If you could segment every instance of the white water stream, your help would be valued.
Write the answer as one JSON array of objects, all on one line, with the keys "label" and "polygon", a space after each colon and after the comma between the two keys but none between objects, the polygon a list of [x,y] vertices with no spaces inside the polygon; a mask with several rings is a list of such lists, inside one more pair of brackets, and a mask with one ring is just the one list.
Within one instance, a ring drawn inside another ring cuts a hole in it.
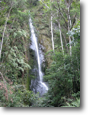
[{"label": "white water stream", "polygon": [[[35,36],[34,26],[33,26],[31,18],[29,19],[29,23],[31,34],[31,43],[32,41],[31,49],[34,50],[37,60],[38,68],[38,76],[39,74],[38,78],[39,76],[39,81],[36,82],[38,82],[38,86],[35,87],[38,87],[37,90],[37,92],[41,93],[42,91],[42,95],[43,94],[48,91],[48,87],[47,86],[43,81],[43,74],[41,68],[41,63],[39,53],[38,44],[36,34]],[[35,82],[34,81],[34,83],[35,83]],[[37,88],[35,88],[35,89],[36,89]]]}]

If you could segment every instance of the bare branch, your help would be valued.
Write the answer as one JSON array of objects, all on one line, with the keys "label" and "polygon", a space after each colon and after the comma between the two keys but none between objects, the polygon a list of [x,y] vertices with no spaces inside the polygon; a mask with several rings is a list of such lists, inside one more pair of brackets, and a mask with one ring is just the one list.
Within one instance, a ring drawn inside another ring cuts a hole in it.
[{"label": "bare branch", "polygon": [[53,5],[57,10],[58,13],[58,10],[61,16],[64,20],[66,27],[67,29],[68,25],[65,18],[62,13],[60,7],[58,3],[58,9],[53,3]]}]

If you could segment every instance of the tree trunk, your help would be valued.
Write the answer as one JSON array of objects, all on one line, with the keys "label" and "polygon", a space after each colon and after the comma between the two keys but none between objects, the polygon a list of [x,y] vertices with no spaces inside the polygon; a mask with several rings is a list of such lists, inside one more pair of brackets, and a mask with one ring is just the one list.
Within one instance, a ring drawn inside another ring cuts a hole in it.
[{"label": "tree trunk", "polygon": [[5,34],[7,23],[7,22],[9,18],[12,7],[11,5],[11,7],[8,14],[7,18],[5,22],[4,30],[2,36],[2,40],[0,44],[0,57],[1,59],[1,54],[2,50],[3,42]]},{"label": "tree trunk", "polygon": [[54,52],[54,44],[53,33],[53,28],[52,17],[52,12],[51,15],[51,34],[52,46]]},{"label": "tree trunk", "polygon": [[[68,4],[68,33],[70,30],[71,24],[70,11],[70,6]],[[70,48],[69,46],[70,50],[70,57],[72,53],[71,48],[71,37],[69,35],[69,42]]]},{"label": "tree trunk", "polygon": [[65,45],[66,48],[68,53],[68,48],[66,38],[63,33],[62,35],[63,39],[64,37]]},{"label": "tree trunk", "polygon": [[[52,10],[51,13],[51,34],[52,46],[53,52],[54,50],[54,45],[53,32],[53,24],[52,19],[53,21]],[[45,7],[51,10],[51,4],[49,8],[49,6],[46,5],[48,4],[45,4],[43,0],[39,0],[45,5]],[[51,3],[54,1],[50,0],[50,4]]]},{"label": "tree trunk", "polygon": [[60,34],[60,38],[61,44],[63,55],[64,55],[63,43],[62,38],[61,27],[59,21],[58,23]]},{"label": "tree trunk", "polygon": [[[52,19],[53,21],[52,10],[51,13],[51,35],[52,45],[53,53],[54,51],[54,44],[53,31],[53,24]],[[52,9],[52,6],[50,4],[50,9]],[[54,1],[50,0],[51,3]]]}]

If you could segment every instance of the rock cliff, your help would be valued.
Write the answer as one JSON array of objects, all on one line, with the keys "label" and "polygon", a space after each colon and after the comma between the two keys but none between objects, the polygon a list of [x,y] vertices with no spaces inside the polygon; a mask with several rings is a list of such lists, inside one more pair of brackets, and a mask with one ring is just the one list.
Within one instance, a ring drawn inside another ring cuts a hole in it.
[{"label": "rock cliff", "polygon": [[[45,14],[43,10],[43,7],[39,5],[40,6],[36,6],[32,9],[31,10],[32,15],[33,17],[33,21],[35,28],[35,29],[39,42],[44,48],[42,49],[45,54],[51,50],[52,50],[51,41],[50,26],[50,16],[48,15],[49,16],[45,15]],[[46,56],[45,56],[47,64],[47,68],[50,64],[51,62],[51,58],[50,60],[49,55],[48,55]]]}]

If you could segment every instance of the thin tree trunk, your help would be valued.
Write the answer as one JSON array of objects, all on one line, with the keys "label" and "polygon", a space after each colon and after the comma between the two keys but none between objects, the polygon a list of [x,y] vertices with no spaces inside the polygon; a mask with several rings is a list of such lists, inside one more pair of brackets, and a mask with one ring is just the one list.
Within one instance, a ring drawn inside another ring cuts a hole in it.
[{"label": "thin tree trunk", "polygon": [[[54,44],[53,31],[53,24],[52,19],[53,21],[52,10],[51,13],[51,35],[52,45],[53,53],[54,51]],[[52,9],[52,6],[50,4],[50,9]],[[50,0],[51,3],[54,1]]]},{"label": "thin tree trunk", "polygon": [[[70,14],[70,6],[68,6],[68,33],[70,30],[71,23]],[[71,48],[71,37],[69,35],[69,42],[70,48],[69,46],[70,50],[70,57],[72,53]]]},{"label": "thin tree trunk", "polygon": [[4,38],[7,25],[7,22],[9,18],[12,7],[11,5],[11,7],[8,14],[7,18],[5,22],[4,30],[2,36],[2,40],[0,46],[1,44],[0,49],[0,59],[1,57],[2,50],[3,42]]},{"label": "thin tree trunk", "polygon": [[[52,19],[53,21],[52,11],[51,14],[51,34],[52,46],[53,52],[54,50],[54,44],[53,31],[53,24]],[[46,6],[48,5],[44,3],[43,0],[39,0],[45,5],[45,7],[51,10],[51,4],[49,8],[49,6]],[[51,3],[54,1],[50,0]]]},{"label": "thin tree trunk", "polygon": [[[59,32],[60,30],[60,36],[61,46],[63,54],[64,55],[63,42],[62,38],[62,34],[61,30],[60,21],[58,19],[57,23],[58,21]],[[57,13],[57,18],[58,16],[58,11]],[[61,2],[61,1],[60,0],[60,2]]]},{"label": "thin tree trunk", "polygon": [[65,42],[65,46],[67,50],[68,53],[68,48],[66,38],[63,33],[62,35],[63,37]]},{"label": "thin tree trunk", "polygon": [[58,22],[59,29],[60,33],[60,38],[61,44],[63,55],[64,55],[63,43],[62,39],[62,35],[60,23]]},{"label": "thin tree trunk", "polygon": [[51,34],[52,46],[53,52],[54,50],[54,44],[53,33],[53,28],[52,17],[52,12],[51,14]]}]

